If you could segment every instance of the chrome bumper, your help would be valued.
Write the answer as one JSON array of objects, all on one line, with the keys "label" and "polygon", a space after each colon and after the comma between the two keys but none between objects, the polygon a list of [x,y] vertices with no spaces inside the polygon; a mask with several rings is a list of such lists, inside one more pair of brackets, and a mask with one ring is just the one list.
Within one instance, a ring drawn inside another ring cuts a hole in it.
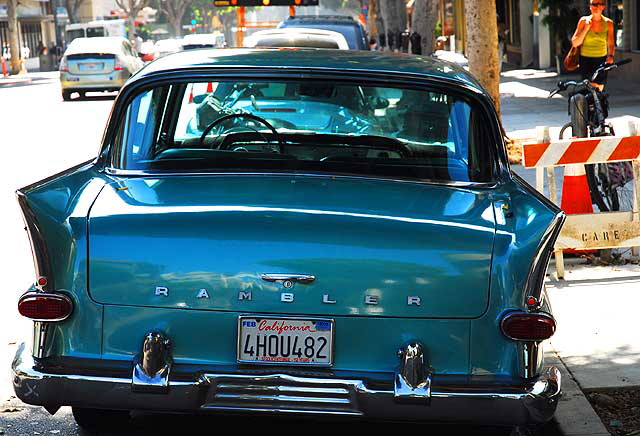
[{"label": "chrome bumper", "polygon": [[[136,389],[131,378],[121,378],[47,373],[37,369],[33,358],[23,344],[18,351],[12,365],[14,389],[18,397],[26,403],[43,406],[52,411],[63,405],[79,406],[83,407],[194,413],[211,411],[310,414],[330,416],[349,416],[377,419],[463,423],[497,425],[523,425],[543,423],[549,420],[555,411],[560,395],[560,372],[554,367],[550,367],[534,382],[521,386],[496,387],[468,386],[439,386],[430,380],[428,401],[421,395],[418,401],[408,401],[408,396],[398,395],[397,381],[396,389],[384,390],[372,389],[364,380],[327,377],[303,377],[284,374],[259,375],[231,373],[200,373],[191,381],[169,381],[169,387],[155,392]],[[427,386],[421,386],[420,390],[426,390]],[[421,392],[414,391],[409,397]]]}]

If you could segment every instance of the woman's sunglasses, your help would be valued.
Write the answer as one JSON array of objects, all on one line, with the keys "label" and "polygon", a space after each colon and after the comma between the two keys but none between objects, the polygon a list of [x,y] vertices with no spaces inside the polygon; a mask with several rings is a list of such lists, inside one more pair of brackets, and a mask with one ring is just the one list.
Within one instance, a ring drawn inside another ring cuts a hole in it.
[{"label": "woman's sunglasses", "polygon": [[605,6],[605,4],[603,3],[590,3],[590,6],[598,7],[599,6]]}]

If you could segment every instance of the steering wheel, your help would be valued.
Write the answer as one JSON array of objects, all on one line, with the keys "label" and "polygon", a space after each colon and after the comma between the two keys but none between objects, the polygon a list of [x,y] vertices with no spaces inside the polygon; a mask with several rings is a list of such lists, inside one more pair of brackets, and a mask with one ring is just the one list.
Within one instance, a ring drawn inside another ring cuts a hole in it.
[{"label": "steering wheel", "polygon": [[[278,142],[281,149],[282,149],[283,143],[281,136],[273,126],[269,122],[262,118],[258,116],[252,114],[246,113],[236,113],[232,114],[226,115],[215,120],[206,127],[203,132],[199,140],[199,145],[202,146],[207,135],[211,130],[219,124],[225,121],[230,119],[241,118],[245,118],[253,120],[259,122],[269,128],[276,138]],[[269,142],[265,136],[266,142]]]}]

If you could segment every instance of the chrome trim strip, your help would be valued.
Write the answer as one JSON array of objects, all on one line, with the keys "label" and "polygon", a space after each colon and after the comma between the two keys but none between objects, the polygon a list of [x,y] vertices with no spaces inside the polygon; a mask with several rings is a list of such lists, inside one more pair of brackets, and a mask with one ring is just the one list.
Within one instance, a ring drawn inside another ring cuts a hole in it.
[{"label": "chrome trim strip", "polygon": [[49,323],[36,321],[34,322],[32,355],[37,358],[42,358],[49,357],[51,351],[46,347],[49,343],[48,339],[49,333]]},{"label": "chrome trim strip", "polygon": [[263,401],[286,402],[297,402],[320,403],[337,403],[350,404],[349,399],[336,398],[316,397],[281,395],[258,395],[236,394],[216,394],[216,399],[227,399],[243,401]]},{"label": "chrome trim strip", "polygon": [[277,273],[261,273],[261,279],[270,282],[281,282],[288,281],[300,283],[305,284],[309,284],[315,281],[315,276],[307,274],[299,274]]},{"label": "chrome trim strip", "polygon": [[230,384],[221,383],[217,385],[220,389],[239,389],[247,391],[273,391],[291,393],[298,393],[302,392],[309,393],[314,393],[330,395],[348,395],[348,390],[341,388],[320,388],[308,387],[286,386],[266,386],[252,385]]},{"label": "chrome trim strip", "polygon": [[553,219],[542,238],[537,252],[528,274],[525,287],[525,291],[523,295],[522,307],[527,307],[526,298],[530,296],[540,299],[545,278],[548,266],[555,243],[561,231],[563,225],[566,219],[566,215],[563,211],[559,211]]},{"label": "chrome trim strip", "polygon": [[522,342],[518,345],[519,351],[518,349],[521,358],[519,370],[520,374],[523,378],[530,379],[538,376],[541,368],[543,354],[542,351],[542,346],[540,342]]},{"label": "chrome trim strip", "polygon": [[221,172],[213,170],[209,171],[166,171],[123,170],[111,167],[105,167],[104,172],[109,175],[128,177],[152,177],[175,176],[228,176],[232,175],[255,176],[275,176],[298,177],[313,177],[374,180],[399,182],[402,183],[417,183],[438,185],[465,188],[492,189],[499,186],[499,182],[452,182],[422,179],[400,179],[389,177],[339,174],[329,173],[280,172]]}]

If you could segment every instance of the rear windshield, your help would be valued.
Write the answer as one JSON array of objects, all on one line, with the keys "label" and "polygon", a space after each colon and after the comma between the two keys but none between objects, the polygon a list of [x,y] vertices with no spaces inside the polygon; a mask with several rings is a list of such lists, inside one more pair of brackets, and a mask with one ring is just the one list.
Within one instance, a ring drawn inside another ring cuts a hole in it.
[{"label": "rear windshield", "polygon": [[362,84],[320,81],[292,81],[228,81],[166,85],[145,91],[131,101],[119,129],[112,165],[120,169],[154,171],[275,171],[397,177],[449,182],[484,182],[493,180],[494,169],[487,118],[482,110],[461,97],[422,89],[370,86]]},{"label": "rear windshield", "polygon": [[323,38],[318,36],[312,37],[298,36],[300,37],[283,35],[281,36],[266,36],[261,38],[256,41],[255,46],[270,47],[310,47],[332,49],[340,49],[339,44],[335,41],[327,37]]}]

